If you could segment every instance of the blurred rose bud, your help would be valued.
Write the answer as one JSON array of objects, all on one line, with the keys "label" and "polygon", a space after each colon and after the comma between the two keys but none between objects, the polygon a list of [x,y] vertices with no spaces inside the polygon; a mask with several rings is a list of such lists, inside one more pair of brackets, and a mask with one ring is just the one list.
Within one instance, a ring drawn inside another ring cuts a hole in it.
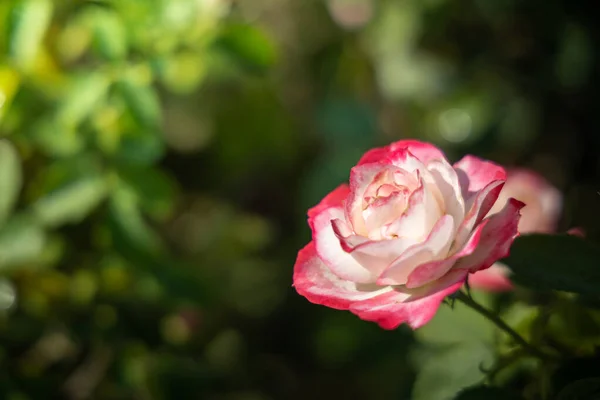
[{"label": "blurred rose bud", "polygon": [[372,0],[328,0],[327,5],[332,19],[340,26],[347,29],[357,29],[367,24],[371,19],[373,15],[373,4]]},{"label": "blurred rose bud", "polygon": [[[543,177],[535,172],[527,169],[514,169],[508,171],[507,181],[496,203],[490,211],[490,215],[500,211],[509,198],[515,198],[527,204],[521,211],[521,217],[518,227],[519,233],[552,233],[556,231],[558,221],[560,217],[562,208],[562,194]],[[469,277],[469,283],[471,287],[497,292],[510,290],[514,287],[508,277],[510,270],[504,264],[496,263],[489,269],[477,272]],[[583,235],[581,229],[575,228],[568,231],[568,234]]]}]

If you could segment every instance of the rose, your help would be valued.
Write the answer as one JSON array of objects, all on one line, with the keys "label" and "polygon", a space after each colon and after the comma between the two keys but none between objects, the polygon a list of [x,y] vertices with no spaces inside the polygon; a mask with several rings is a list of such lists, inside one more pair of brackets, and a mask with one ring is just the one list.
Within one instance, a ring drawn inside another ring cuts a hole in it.
[{"label": "rose", "polygon": [[511,198],[500,212],[485,218],[497,199],[506,179],[503,167],[468,155],[454,165],[449,164],[442,152],[433,145],[412,140],[405,140],[367,152],[351,171],[349,185],[341,185],[307,213],[313,240],[299,252],[294,269],[294,287],[311,302],[343,310],[348,310],[365,320],[377,322],[382,328],[393,329],[405,322],[415,329],[428,322],[446,296],[458,290],[465,282],[468,274],[490,267],[494,262],[508,254],[509,248],[517,233],[517,225],[523,203]]},{"label": "rose", "polygon": [[[521,212],[522,216],[517,226],[520,233],[554,233],[561,213],[562,201],[562,195],[559,191],[540,175],[533,171],[525,169],[513,169],[508,172],[507,181],[496,202],[488,214],[492,215],[501,211],[502,206],[512,197],[523,201],[526,205]],[[513,286],[509,278],[510,270],[503,263],[495,263],[492,267],[469,276],[469,283],[471,287],[497,292],[511,290]],[[568,233],[577,234],[577,232],[572,230]]]}]

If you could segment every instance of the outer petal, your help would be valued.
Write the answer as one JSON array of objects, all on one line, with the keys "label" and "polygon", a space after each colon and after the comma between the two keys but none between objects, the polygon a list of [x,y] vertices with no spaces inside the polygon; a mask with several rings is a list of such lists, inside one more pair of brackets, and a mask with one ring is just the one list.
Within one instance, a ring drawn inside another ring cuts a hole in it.
[{"label": "outer petal", "polygon": [[407,293],[392,291],[352,304],[349,310],[363,319],[376,322],[384,329],[394,329],[403,323],[407,323],[414,329],[419,328],[429,322],[436,312],[440,304],[446,296],[455,292],[462,286],[466,278],[466,273],[462,271],[453,271],[427,288],[407,297]]},{"label": "outer petal", "polygon": [[431,174],[435,181],[435,185],[440,192],[443,199],[443,204],[446,209],[441,211],[453,216],[457,226],[462,222],[465,214],[465,205],[459,181],[456,172],[449,163],[444,160],[433,160],[428,164],[427,168]]},{"label": "outer petal", "polygon": [[469,275],[468,280],[470,287],[492,292],[503,292],[512,290],[513,286],[509,278],[510,271],[506,266],[501,263],[495,263],[490,268],[476,272],[476,273]]},{"label": "outer petal", "polygon": [[417,288],[428,284],[440,278],[450,270],[458,260],[474,253],[481,239],[483,231],[489,220],[485,220],[480,224],[478,225],[471,235],[467,242],[460,251],[445,259],[430,261],[418,266],[412,271],[408,277],[406,285],[407,288]]},{"label": "outer petal", "polygon": [[467,239],[476,225],[479,224],[488,213],[497,200],[504,184],[504,181],[493,181],[467,201],[467,207],[468,211],[462,223],[457,230],[455,241],[455,249],[461,247]]},{"label": "outer petal", "polygon": [[346,184],[342,184],[332,191],[315,206],[308,210],[308,214],[309,224],[312,229],[313,221],[314,217],[322,211],[330,207],[340,207],[347,197],[350,192],[349,186]]},{"label": "outer petal", "polygon": [[568,230],[567,233],[568,234],[584,238],[586,235],[585,231],[580,227],[575,227]]},{"label": "outer petal", "polygon": [[358,165],[380,161],[385,158],[391,153],[401,149],[406,149],[416,156],[419,160],[425,164],[434,159],[445,159],[444,154],[436,147],[431,144],[414,140],[401,140],[381,148],[373,149],[364,154],[358,163]]},{"label": "outer petal", "polygon": [[380,285],[402,285],[406,284],[408,278],[415,268],[432,260],[446,259],[444,251],[447,251],[453,238],[454,226],[453,217],[446,215],[439,219],[429,236],[424,242],[415,245],[409,248],[384,271],[376,282]]},{"label": "outer petal", "polygon": [[294,268],[294,274],[293,276],[294,286],[299,294],[307,298],[310,302],[323,305],[337,309],[347,310],[353,302],[365,300],[392,290],[387,286],[374,291],[358,290],[356,283],[341,279],[332,273],[329,269],[319,258],[316,253],[314,243],[312,241],[299,252]]},{"label": "outer petal", "polygon": [[525,204],[515,199],[509,199],[508,203],[501,212],[492,216],[488,217],[488,221],[481,235],[481,239],[474,253],[458,261],[453,268],[458,269],[468,269],[471,273],[488,268],[495,262],[502,258],[508,256],[511,244],[518,235],[517,229],[520,215],[519,210],[525,206]]},{"label": "outer petal", "polygon": [[467,155],[453,165],[455,170],[456,170],[463,193],[463,198],[469,198],[473,192],[477,192],[494,181],[501,180],[506,180],[506,173],[503,167],[488,161],[485,161],[473,156]]},{"label": "outer petal", "polygon": [[343,249],[337,236],[334,230],[332,221],[344,218],[344,210],[340,207],[331,207],[325,209],[314,217],[313,222],[313,238],[318,256],[331,270],[335,274],[342,279],[348,280],[359,283],[369,283],[374,281],[372,274],[368,267],[361,264],[350,254]]}]

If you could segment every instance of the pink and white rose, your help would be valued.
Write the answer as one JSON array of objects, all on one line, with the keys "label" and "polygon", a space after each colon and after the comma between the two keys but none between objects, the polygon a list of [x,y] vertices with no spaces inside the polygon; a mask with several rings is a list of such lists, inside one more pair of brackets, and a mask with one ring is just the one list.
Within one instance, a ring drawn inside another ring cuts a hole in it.
[{"label": "pink and white rose", "polygon": [[[490,211],[489,216],[498,213],[510,198],[515,198],[527,204],[521,212],[522,215],[518,225],[519,233],[554,233],[557,228],[557,224],[561,214],[562,204],[562,193],[540,175],[533,171],[525,169],[513,169],[508,171],[507,181],[499,196],[497,201]],[[503,263],[495,263],[492,267],[469,276],[469,283],[471,287],[490,291],[499,292],[511,290],[513,286],[509,278],[510,270]],[[568,233],[578,234],[575,230]]]},{"label": "pink and white rose", "polygon": [[382,328],[393,329],[405,322],[416,329],[430,320],[445,297],[460,289],[469,274],[488,268],[497,260],[507,255],[511,244],[516,236],[522,202],[510,198],[501,211],[486,217],[494,205],[505,183],[506,173],[501,166],[468,155],[452,166],[440,150],[433,145],[413,140],[405,140],[367,152],[351,171],[349,185],[341,185],[308,212],[308,221],[312,231],[312,241],[299,252],[294,270],[294,287],[311,302],[350,311],[365,320],[377,322]]}]

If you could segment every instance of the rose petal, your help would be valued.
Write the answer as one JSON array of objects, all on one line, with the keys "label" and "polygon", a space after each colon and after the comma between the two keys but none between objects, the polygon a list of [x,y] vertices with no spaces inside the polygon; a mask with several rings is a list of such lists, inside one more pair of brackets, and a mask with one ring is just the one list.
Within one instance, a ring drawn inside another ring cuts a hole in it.
[{"label": "rose petal", "polygon": [[409,237],[421,240],[425,238],[431,231],[433,227],[442,215],[442,213],[436,200],[423,179],[418,189],[413,192],[409,198],[407,210],[396,220],[387,227],[386,232],[389,236],[393,234],[400,237]]},{"label": "rose petal", "polygon": [[473,254],[459,260],[454,267],[456,269],[467,269],[472,273],[489,267],[498,260],[508,256],[511,244],[518,235],[517,228],[519,220],[520,214],[519,210],[525,206],[523,203],[515,199],[509,199],[508,203],[501,212],[487,218],[488,222],[482,232],[479,244]]},{"label": "rose petal", "polygon": [[485,220],[476,227],[467,241],[461,249],[450,257],[444,259],[427,262],[418,266],[412,271],[408,277],[406,285],[407,288],[417,288],[428,284],[438,279],[448,272],[460,258],[466,257],[474,252],[479,244],[483,231],[489,220]]},{"label": "rose petal", "polygon": [[338,238],[334,232],[332,221],[345,218],[343,209],[339,207],[330,207],[322,211],[313,218],[313,233],[312,237],[315,242],[316,251],[318,255],[329,268],[340,278],[360,283],[368,283],[373,281],[372,273],[367,266],[363,266],[350,254],[343,249]]},{"label": "rose petal", "polygon": [[511,271],[506,266],[501,263],[497,262],[487,269],[479,271],[473,274],[470,274],[468,278],[469,286],[473,288],[493,292],[505,292],[513,289],[513,285],[508,277]]},{"label": "rose petal", "polygon": [[416,140],[401,140],[384,147],[373,149],[364,154],[358,163],[358,165],[376,162],[378,162],[390,155],[389,154],[401,149],[405,149],[409,151],[418,159],[423,163],[426,164],[431,160],[436,159],[445,159],[444,154],[436,147],[428,143],[421,142]]},{"label": "rose petal", "polygon": [[386,197],[381,197],[376,199],[363,213],[363,215],[368,233],[368,237],[372,239],[382,239],[382,230],[381,228],[398,218],[404,211],[407,205],[407,197],[406,193],[398,192]]},{"label": "rose petal", "polygon": [[342,206],[343,203],[348,196],[350,189],[347,184],[342,184],[332,191],[315,206],[308,210],[308,217],[309,225],[312,229],[313,222],[312,221],[317,214],[326,209],[332,207],[337,207]]},{"label": "rose petal", "polygon": [[491,162],[482,160],[470,155],[464,157],[453,166],[457,173],[464,199],[471,197],[472,193],[477,192],[485,187],[494,181],[502,180],[506,180],[506,172],[502,167]]},{"label": "rose petal", "polygon": [[456,172],[449,163],[444,160],[434,160],[429,163],[427,167],[435,181],[435,185],[440,192],[443,199],[444,208],[442,212],[452,215],[457,227],[462,223],[465,212],[465,206],[459,181]]},{"label": "rose petal", "polygon": [[416,267],[432,260],[438,260],[441,258],[445,258],[446,254],[442,254],[440,258],[440,253],[449,247],[453,237],[454,227],[454,223],[453,218],[449,215],[443,215],[435,225],[425,241],[410,247],[383,272],[377,281],[378,285],[404,285],[407,281],[408,277]]},{"label": "rose petal", "polygon": [[378,277],[383,271],[389,267],[392,262],[402,255],[405,250],[419,242],[411,238],[396,238],[396,239],[369,241],[355,247],[350,253],[357,261],[363,265],[368,265],[371,272],[374,278]]},{"label": "rose petal", "polygon": [[371,242],[369,238],[362,236],[353,234],[352,230],[348,226],[348,224],[340,219],[336,219],[331,221],[334,233],[338,239],[343,250],[349,253],[353,251],[357,247],[363,244]]},{"label": "rose petal", "polygon": [[527,206],[521,211],[522,215],[519,225],[519,232],[524,233],[532,232],[551,233],[555,231],[560,217],[562,206],[562,194],[553,186],[540,175],[531,170],[523,169],[510,169],[508,173],[507,181],[496,203],[489,213],[492,214],[501,210],[504,206],[509,198],[515,198],[524,202]]},{"label": "rose petal", "polygon": [[428,287],[415,292],[409,292],[390,291],[371,298],[350,304],[350,311],[357,315],[362,319],[376,322],[384,329],[396,329],[401,323],[406,323],[414,329],[421,327],[431,320],[445,297],[460,289],[466,278],[466,272],[453,271]]},{"label": "rose petal", "polygon": [[587,235],[586,234],[582,227],[575,227],[568,230],[567,229],[567,234],[577,236],[583,238]]},{"label": "rose petal", "polygon": [[317,255],[314,243],[312,241],[298,253],[294,269],[293,281],[295,288],[299,294],[307,298],[310,302],[323,305],[337,309],[347,310],[353,302],[364,300],[380,295],[392,290],[391,288],[386,287],[371,291],[358,289],[356,284],[350,281],[344,280],[333,274]]},{"label": "rose petal", "polygon": [[350,234],[345,222],[338,219],[331,222],[335,234],[339,240],[343,250],[350,254],[362,265],[368,265],[368,268],[374,276],[377,276],[405,251],[409,247],[414,245],[419,242],[411,238],[399,238],[383,240],[370,240],[362,236]]},{"label": "rose petal", "polygon": [[389,169],[396,169],[389,165],[374,163],[352,167],[350,175],[350,194],[345,204],[346,220],[350,222],[355,233],[364,236],[368,236],[368,232],[363,215],[364,201],[365,194],[376,177],[385,172],[394,172]]},{"label": "rose petal", "polygon": [[462,223],[457,230],[455,240],[454,251],[462,246],[471,233],[474,227],[482,221],[497,200],[504,184],[504,181],[493,181],[467,201],[466,207],[468,211]]},{"label": "rose petal", "polygon": [[406,148],[401,148],[391,152],[384,158],[382,162],[388,163],[397,167],[414,175],[417,171],[421,172],[426,171],[426,167],[424,163],[420,160]]}]

